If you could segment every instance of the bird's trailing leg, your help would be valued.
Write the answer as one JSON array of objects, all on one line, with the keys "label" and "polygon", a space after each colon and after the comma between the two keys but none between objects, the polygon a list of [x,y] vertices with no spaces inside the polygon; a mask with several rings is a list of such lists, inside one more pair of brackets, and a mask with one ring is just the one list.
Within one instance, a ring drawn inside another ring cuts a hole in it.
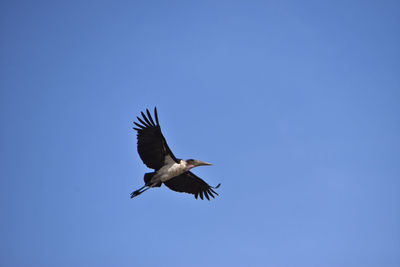
[{"label": "bird's trailing leg", "polygon": [[131,198],[135,197],[139,195],[152,187],[146,185],[137,190],[131,193]]}]

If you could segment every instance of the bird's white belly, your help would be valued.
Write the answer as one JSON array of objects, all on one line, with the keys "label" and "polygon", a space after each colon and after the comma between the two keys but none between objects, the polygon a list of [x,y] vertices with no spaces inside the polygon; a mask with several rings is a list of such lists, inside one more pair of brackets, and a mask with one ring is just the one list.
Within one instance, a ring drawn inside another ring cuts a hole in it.
[{"label": "bird's white belly", "polygon": [[160,175],[160,179],[163,183],[164,182],[170,179],[183,173],[184,171],[184,166],[181,164],[175,163],[172,165],[168,165],[164,166],[158,171]]},{"label": "bird's white belly", "polygon": [[164,166],[160,168],[150,181],[154,183],[163,182],[164,182],[168,180],[185,172],[186,163],[182,160],[178,163],[176,163],[169,155],[165,158],[164,162]]}]

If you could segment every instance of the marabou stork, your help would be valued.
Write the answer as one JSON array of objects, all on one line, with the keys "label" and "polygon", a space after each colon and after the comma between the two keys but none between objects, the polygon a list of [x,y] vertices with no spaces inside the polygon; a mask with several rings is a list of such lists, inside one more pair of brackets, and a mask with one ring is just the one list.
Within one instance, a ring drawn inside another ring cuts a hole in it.
[{"label": "marabou stork", "polygon": [[141,111],[142,118],[136,117],[140,123],[133,122],[139,128],[133,128],[137,133],[137,149],[140,157],[145,165],[150,168],[156,171],[144,174],[145,185],[139,189],[131,193],[131,198],[135,197],[149,189],[155,187],[160,187],[163,183],[171,190],[193,194],[197,200],[199,195],[202,200],[204,195],[210,201],[210,196],[214,198],[213,194],[218,195],[213,189],[219,188],[220,184],[215,187],[209,185],[190,171],[193,167],[211,165],[210,163],[192,159],[184,160],[176,158],[168,146],[160,127],[156,108],[154,108],[154,112],[155,122],[147,108],[146,110],[147,116]]}]

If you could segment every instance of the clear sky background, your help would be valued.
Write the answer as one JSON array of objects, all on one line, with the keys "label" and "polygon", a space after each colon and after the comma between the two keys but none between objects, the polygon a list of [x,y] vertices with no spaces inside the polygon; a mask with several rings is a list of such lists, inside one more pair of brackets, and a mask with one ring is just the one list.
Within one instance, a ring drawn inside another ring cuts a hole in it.
[{"label": "clear sky background", "polygon": [[[184,1],[2,1],[0,5],[0,87],[1,144],[0,157],[0,266],[221,266],[322,267],[336,266],[389,267],[400,266],[400,20],[400,5],[397,1]],[[199,167],[193,171],[212,185],[222,183],[219,197],[210,201],[195,200],[192,195],[176,193],[164,187],[150,190],[132,201],[129,193],[143,185],[143,174],[149,171],[142,163],[136,151],[136,134],[130,127],[141,110],[158,106],[161,127],[169,145],[177,157],[198,159],[213,163],[212,167]]]}]

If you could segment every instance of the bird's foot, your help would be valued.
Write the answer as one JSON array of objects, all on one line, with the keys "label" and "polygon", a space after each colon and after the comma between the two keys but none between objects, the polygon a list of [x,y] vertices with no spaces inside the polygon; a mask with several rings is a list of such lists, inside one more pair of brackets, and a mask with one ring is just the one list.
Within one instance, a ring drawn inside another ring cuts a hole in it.
[{"label": "bird's foot", "polygon": [[135,190],[137,191],[132,192],[130,196],[132,198],[136,197],[136,196],[140,195],[141,191],[140,193],[140,190]]},{"label": "bird's foot", "polygon": [[151,186],[146,185],[141,188],[131,193],[131,198],[133,198],[141,194],[151,188]]}]

